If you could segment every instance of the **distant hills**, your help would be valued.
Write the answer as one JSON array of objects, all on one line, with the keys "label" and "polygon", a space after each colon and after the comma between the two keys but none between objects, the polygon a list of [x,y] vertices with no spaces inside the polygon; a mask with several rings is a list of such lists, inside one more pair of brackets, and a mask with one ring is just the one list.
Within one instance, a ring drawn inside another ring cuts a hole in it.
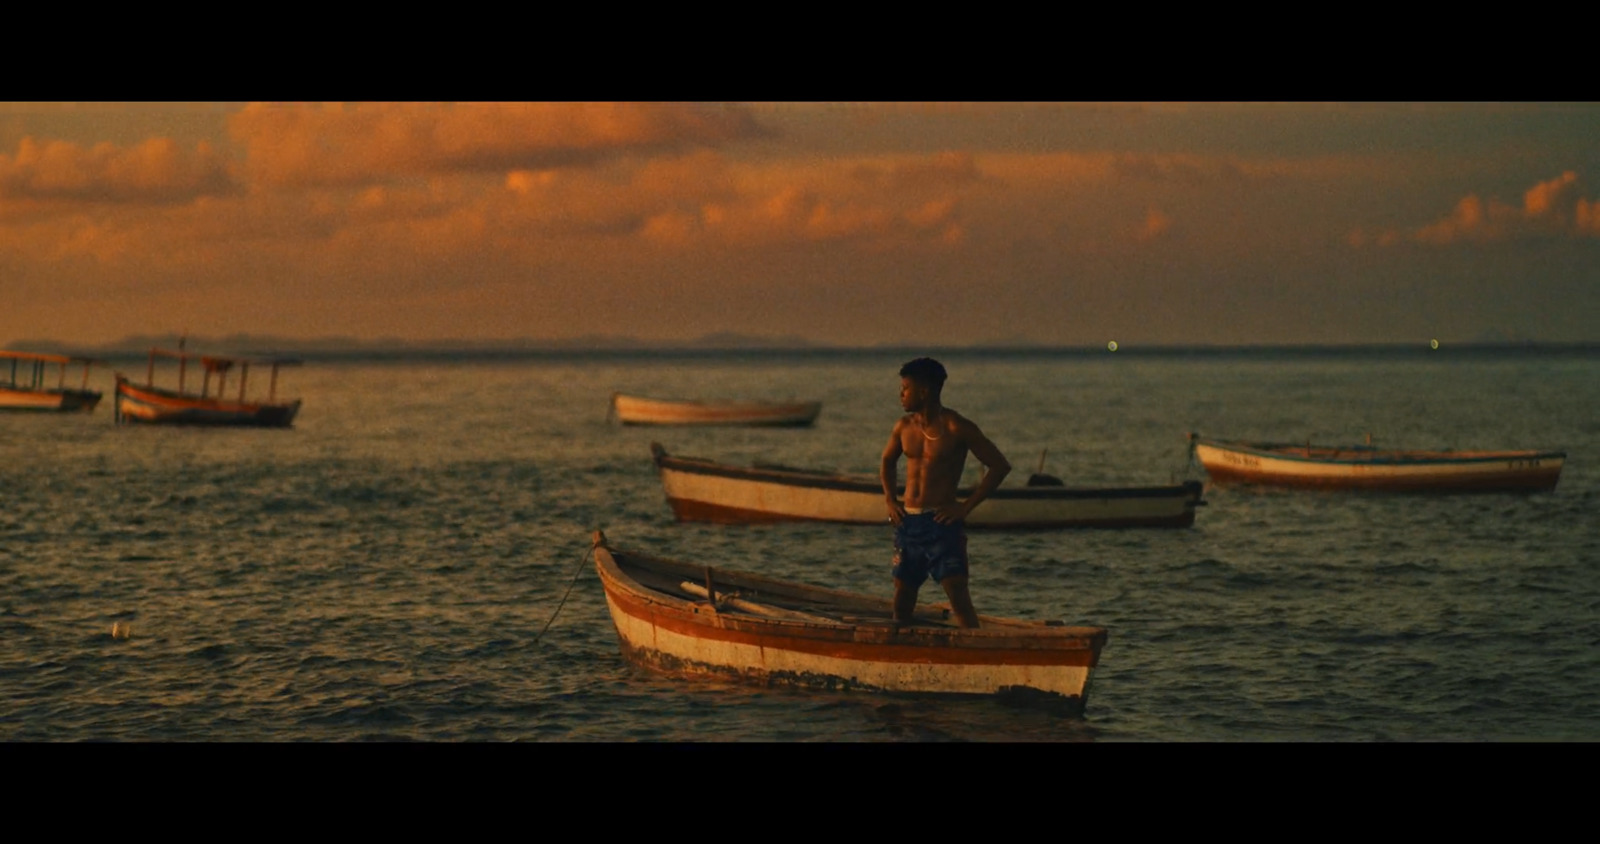
[{"label": "distant hills", "polygon": [[758,349],[793,350],[816,348],[809,340],[793,335],[770,337],[721,332],[686,341],[656,341],[618,335],[591,335],[559,340],[479,340],[457,339],[419,341],[396,338],[363,339],[339,336],[300,338],[240,333],[214,337],[175,334],[133,335],[95,347],[44,339],[24,339],[7,344],[4,348],[19,351],[66,353],[103,357],[122,357],[147,354],[150,348],[178,349],[181,339],[189,351],[227,355],[302,355],[310,357],[435,355],[440,354],[517,354],[549,352],[689,350],[729,351]]},{"label": "distant hills", "polygon": [[[1051,345],[1014,340],[997,340],[981,344],[924,346],[902,343],[855,346],[822,345],[796,335],[762,336],[719,331],[684,341],[647,340],[629,336],[592,334],[561,340],[408,340],[397,338],[363,339],[339,336],[300,338],[241,333],[214,337],[188,336],[184,348],[197,353],[246,356],[289,356],[325,360],[484,359],[575,355],[638,355],[695,356],[727,354],[781,355],[785,354],[820,355],[875,353],[913,356],[946,354],[1116,356],[1169,355],[1190,356],[1274,354],[1295,355],[1327,355],[1555,352],[1600,353],[1600,343],[1539,343],[1523,339],[1487,338],[1472,342],[1449,342],[1432,351],[1427,343],[1288,345],[1195,345],[1122,343],[1113,349],[1105,345]],[[70,354],[109,359],[143,358],[151,348],[177,349],[181,338],[176,334],[132,335],[107,344],[89,346],[45,339],[18,340],[3,346],[11,350]]]}]

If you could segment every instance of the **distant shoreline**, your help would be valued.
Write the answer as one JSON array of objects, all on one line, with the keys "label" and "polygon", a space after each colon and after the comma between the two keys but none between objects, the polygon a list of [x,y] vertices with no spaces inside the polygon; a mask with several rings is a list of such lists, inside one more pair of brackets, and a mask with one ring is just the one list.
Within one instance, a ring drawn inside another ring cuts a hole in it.
[{"label": "distant shoreline", "polygon": [[[1600,357],[1600,342],[1583,343],[1488,342],[1443,344],[1436,350],[1425,344],[1231,345],[1119,345],[1114,351],[1104,346],[992,345],[954,346],[883,345],[879,346],[656,344],[629,341],[610,345],[510,344],[337,343],[332,345],[275,338],[192,338],[186,346],[193,352],[226,356],[288,356],[311,362],[418,362],[633,359],[834,359],[860,357],[910,358],[924,355],[951,358],[1114,358],[1128,357],[1191,358],[1438,357]],[[70,354],[110,361],[144,360],[152,346],[176,349],[176,340],[135,343],[123,342],[97,348],[29,339],[5,346],[10,350]]]}]

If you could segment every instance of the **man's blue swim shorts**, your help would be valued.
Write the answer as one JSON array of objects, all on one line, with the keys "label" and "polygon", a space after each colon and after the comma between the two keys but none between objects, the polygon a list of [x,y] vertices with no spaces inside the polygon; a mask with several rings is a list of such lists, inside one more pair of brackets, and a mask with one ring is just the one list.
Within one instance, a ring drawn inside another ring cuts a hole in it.
[{"label": "man's blue swim shorts", "polygon": [[934,520],[934,512],[908,513],[896,529],[893,577],[906,585],[917,586],[930,577],[936,582],[941,582],[951,575],[968,575],[967,539],[963,523],[943,524]]}]

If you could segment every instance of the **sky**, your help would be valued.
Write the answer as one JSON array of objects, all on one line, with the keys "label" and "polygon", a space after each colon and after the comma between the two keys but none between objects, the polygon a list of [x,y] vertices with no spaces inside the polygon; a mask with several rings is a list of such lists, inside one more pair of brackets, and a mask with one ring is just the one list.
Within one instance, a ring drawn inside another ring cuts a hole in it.
[{"label": "sky", "polygon": [[830,345],[1272,345],[1513,341],[1600,342],[1600,103],[122,103],[0,103],[0,346],[43,338],[86,349],[136,335],[175,333],[429,342],[564,341],[604,335],[673,343],[725,332]]}]

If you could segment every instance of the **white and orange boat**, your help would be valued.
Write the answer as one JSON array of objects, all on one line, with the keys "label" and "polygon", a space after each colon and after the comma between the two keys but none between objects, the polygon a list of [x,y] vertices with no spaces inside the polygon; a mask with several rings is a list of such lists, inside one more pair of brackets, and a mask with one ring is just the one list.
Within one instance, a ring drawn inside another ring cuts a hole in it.
[{"label": "white and orange boat", "polygon": [[[91,358],[45,353],[0,350],[0,411],[62,412],[92,412],[102,397],[101,392],[87,388],[90,367],[102,362]],[[77,388],[66,386],[66,372],[69,364],[81,364],[83,368],[82,380]],[[49,384],[49,370],[52,364],[56,370],[55,386]]]},{"label": "white and orange boat", "polygon": [[1556,486],[1564,463],[1564,451],[1511,450],[1416,450],[1379,448],[1369,445],[1325,446],[1301,444],[1225,441],[1190,434],[1192,452],[1214,482],[1224,484],[1255,484],[1326,489],[1440,493],[1517,490],[1550,490]]},{"label": "white and orange boat", "polygon": [[911,623],[893,623],[891,600],[613,549],[600,531],[593,535],[593,557],[625,659],[663,674],[691,678],[718,678],[763,685],[849,691],[997,696],[1049,704],[1080,714],[1087,700],[1091,676],[1108,636],[1104,628],[979,616],[979,628],[957,628],[944,605],[920,605]]},{"label": "white and orange boat", "polygon": [[[734,466],[699,458],[670,456],[659,443],[652,443],[652,452],[668,501],[678,521],[735,524],[807,521],[881,525],[887,523],[883,489],[877,476],[843,474],[768,465]],[[965,523],[971,528],[1038,529],[1148,527],[1186,527],[1193,524],[1204,486],[1197,480],[1164,485],[1117,487],[1068,487],[1058,482],[996,489]],[[971,490],[960,490],[957,495],[965,497]],[[1056,481],[1048,476],[1034,476],[1047,481]]]},{"label": "white and orange boat", "polygon": [[[115,422],[215,426],[290,427],[301,405],[301,399],[280,401],[275,397],[280,367],[299,365],[300,361],[287,358],[249,358],[212,356],[160,349],[151,349],[147,379],[143,386],[137,385],[121,373],[116,374]],[[267,399],[247,399],[248,374],[251,364],[271,368]],[[154,387],[157,361],[168,359],[177,362],[177,390]],[[186,376],[191,360],[202,369],[199,393],[186,392]],[[236,366],[239,372],[236,398],[226,397],[228,375]],[[213,375],[216,380],[214,393],[211,386]]]},{"label": "white and orange boat", "polygon": [[802,427],[811,425],[821,412],[821,402],[704,401],[656,399],[613,393],[611,400],[611,414],[625,425],[734,426]]}]

